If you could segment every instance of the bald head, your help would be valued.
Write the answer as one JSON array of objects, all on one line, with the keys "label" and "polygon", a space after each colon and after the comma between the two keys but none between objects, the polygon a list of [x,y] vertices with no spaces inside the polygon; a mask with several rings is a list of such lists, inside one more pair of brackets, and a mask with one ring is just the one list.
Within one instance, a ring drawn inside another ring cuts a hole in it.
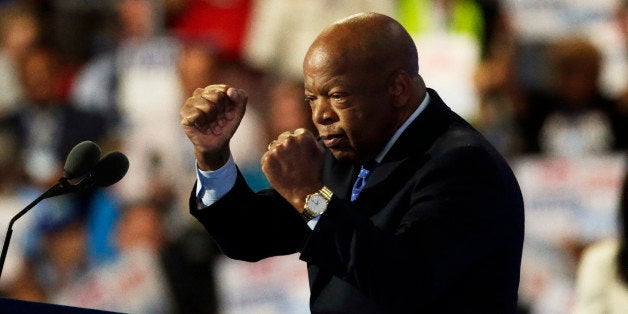
[{"label": "bald head", "polygon": [[315,40],[311,46],[306,56],[305,62],[317,51],[323,50],[330,54],[339,62],[345,63],[350,62],[355,66],[367,66],[377,71],[397,69],[405,71],[409,75],[418,75],[418,58],[416,46],[407,31],[395,20],[385,15],[374,13],[359,13],[340,20],[326,28]]},{"label": "bald head", "polygon": [[413,41],[405,29],[395,19],[379,14],[365,13],[351,16],[335,23],[324,30],[316,39],[308,51],[303,64],[305,95],[312,111],[312,119],[321,137],[334,156],[340,160],[356,160],[361,162],[372,160],[396,131],[417,108],[425,96],[425,85],[418,73],[418,64],[417,51]]}]

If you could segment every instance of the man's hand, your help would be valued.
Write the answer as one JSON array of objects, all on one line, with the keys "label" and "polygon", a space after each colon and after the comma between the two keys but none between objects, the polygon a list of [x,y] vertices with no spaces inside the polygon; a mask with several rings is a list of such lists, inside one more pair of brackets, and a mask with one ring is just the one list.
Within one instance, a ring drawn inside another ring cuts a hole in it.
[{"label": "man's hand", "polygon": [[320,189],[323,185],[321,178],[324,156],[324,149],[317,142],[315,137],[310,131],[301,128],[291,132],[287,131],[279,135],[278,139],[274,141],[269,145],[268,150],[261,158],[262,169],[273,188],[287,200],[300,212],[303,210],[304,202],[307,195],[315,192]]},{"label": "man's hand", "polygon": [[199,169],[204,170],[216,170],[226,163],[230,155],[229,142],[237,129],[244,115],[248,96],[243,90],[233,88],[226,85],[211,85],[204,88],[199,88],[195,90],[192,97],[188,98],[180,111],[181,123],[184,131],[194,146]]}]

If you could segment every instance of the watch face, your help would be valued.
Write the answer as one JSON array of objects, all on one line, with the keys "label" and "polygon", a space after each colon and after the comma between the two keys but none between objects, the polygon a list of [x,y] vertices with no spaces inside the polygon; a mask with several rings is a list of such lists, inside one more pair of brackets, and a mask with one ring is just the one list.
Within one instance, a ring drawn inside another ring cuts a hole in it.
[{"label": "watch face", "polygon": [[308,199],[306,204],[309,209],[314,212],[318,214],[324,212],[327,207],[327,201],[322,195],[318,194],[312,194]]}]

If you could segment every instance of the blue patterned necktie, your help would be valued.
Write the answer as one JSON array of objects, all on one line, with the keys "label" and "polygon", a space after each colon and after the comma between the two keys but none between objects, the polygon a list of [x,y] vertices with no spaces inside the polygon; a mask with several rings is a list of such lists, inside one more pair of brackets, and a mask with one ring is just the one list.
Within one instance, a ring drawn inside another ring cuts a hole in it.
[{"label": "blue patterned necktie", "polygon": [[352,190],[351,199],[352,202],[355,201],[366,184],[367,179],[369,175],[370,175],[372,170],[367,169],[363,166],[361,166],[361,168]]}]

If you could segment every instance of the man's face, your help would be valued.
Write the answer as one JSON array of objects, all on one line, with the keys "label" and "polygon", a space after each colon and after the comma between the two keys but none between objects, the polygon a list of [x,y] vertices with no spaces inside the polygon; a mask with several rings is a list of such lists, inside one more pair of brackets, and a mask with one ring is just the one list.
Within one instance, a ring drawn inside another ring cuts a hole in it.
[{"label": "man's face", "polygon": [[311,50],[306,57],[304,64],[305,98],[312,111],[312,119],[325,144],[331,151],[337,160],[355,160],[361,162],[372,160],[379,152],[393,133],[396,126],[393,110],[393,100],[390,93],[390,76],[386,73],[382,73],[382,69],[374,69],[378,65],[366,64],[333,47],[319,47]]}]

